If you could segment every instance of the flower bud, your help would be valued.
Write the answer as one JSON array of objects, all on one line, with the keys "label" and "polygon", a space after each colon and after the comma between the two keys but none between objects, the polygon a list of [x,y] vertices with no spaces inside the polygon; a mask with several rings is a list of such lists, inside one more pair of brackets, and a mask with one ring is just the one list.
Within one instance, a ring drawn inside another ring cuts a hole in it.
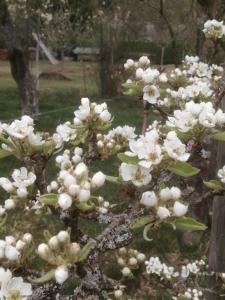
[{"label": "flower bud", "polygon": [[80,178],[83,176],[88,174],[88,169],[86,165],[82,162],[80,163],[76,166],[75,173],[75,175]]},{"label": "flower bud", "polygon": [[104,185],[106,179],[106,175],[104,174],[100,171],[96,173],[95,173],[93,177],[92,178],[91,183],[93,187],[100,187]]},{"label": "flower bud", "polygon": [[108,201],[104,201],[103,205],[105,208],[109,208],[110,204]]},{"label": "flower bud", "polygon": [[79,164],[77,163],[81,162],[82,159],[81,158],[79,155],[74,155],[72,158],[72,160],[74,164]]},{"label": "flower bud", "polygon": [[79,196],[78,197],[80,202],[85,202],[89,200],[90,198],[90,190],[82,189],[81,189],[79,193]]},{"label": "flower bud", "polygon": [[79,147],[76,147],[74,150],[74,154],[80,156],[84,155],[83,154],[83,149]]},{"label": "flower bud", "polygon": [[124,275],[126,277],[131,275],[131,271],[130,268],[126,267],[125,266],[122,270],[123,277]]},{"label": "flower bud", "polygon": [[170,200],[172,198],[172,194],[170,189],[167,187],[163,189],[160,191],[160,196],[161,200],[166,201]]},{"label": "flower bud", "polygon": [[122,290],[116,290],[114,293],[115,298],[117,298],[117,299],[121,297],[122,297],[123,293]]},{"label": "flower bud", "polygon": [[52,190],[57,190],[58,186],[58,183],[56,181],[52,181],[50,185]]},{"label": "flower bud", "polygon": [[99,116],[102,121],[105,122],[109,122],[111,118],[111,114],[106,110],[102,111],[104,112],[101,112],[100,116]]},{"label": "flower bud", "polygon": [[157,211],[157,214],[159,218],[163,220],[164,219],[168,218],[170,215],[170,211],[165,207],[159,207]]},{"label": "flower bud", "polygon": [[138,68],[136,71],[136,78],[138,79],[142,79],[142,76],[144,72],[142,68]]},{"label": "flower bud", "polygon": [[172,187],[171,190],[172,197],[175,201],[176,200],[180,199],[181,195],[181,190],[180,189],[176,187]]},{"label": "flower bud", "polygon": [[146,206],[147,207],[153,207],[157,205],[158,201],[158,200],[154,192],[152,191],[147,191],[143,193],[141,198],[140,203]]},{"label": "flower bud", "polygon": [[129,264],[132,266],[138,265],[137,264],[137,259],[135,257],[131,257],[129,260]]},{"label": "flower bud", "polygon": [[32,235],[29,233],[25,233],[22,240],[26,243],[30,243],[32,240]]},{"label": "flower bud", "polygon": [[67,174],[64,178],[64,185],[68,188],[72,185],[76,184],[76,180],[75,179],[71,174]]},{"label": "flower bud", "polygon": [[125,264],[125,260],[122,258],[120,256],[117,260],[117,262],[120,266],[124,266]]},{"label": "flower bud", "polygon": [[57,249],[59,245],[59,241],[57,237],[55,236],[54,236],[50,238],[48,242],[49,247],[52,249]]},{"label": "flower bud", "polygon": [[16,249],[20,251],[21,250],[25,247],[26,243],[24,241],[20,240],[18,240],[16,244]]},{"label": "flower bud", "polygon": [[108,209],[104,207],[100,207],[99,210],[100,213],[102,214],[106,214],[108,211]]},{"label": "flower bud", "polygon": [[71,207],[72,203],[72,199],[71,196],[65,193],[61,194],[60,194],[58,199],[58,203],[60,207],[64,210],[65,210]]},{"label": "flower bud", "polygon": [[44,259],[47,259],[49,255],[50,250],[49,249],[48,245],[44,243],[43,243],[38,246],[38,250],[37,250],[40,257]]},{"label": "flower bud", "polygon": [[125,247],[123,247],[119,249],[119,254],[124,255],[128,252],[127,251]]},{"label": "flower bud", "polygon": [[56,163],[61,164],[63,160],[63,156],[61,155],[60,155],[56,157]]},{"label": "flower bud", "polygon": [[146,257],[145,254],[141,253],[140,252],[137,256],[137,258],[138,262],[142,262],[145,261]]},{"label": "flower bud", "polygon": [[97,142],[97,147],[99,148],[103,148],[104,146],[104,144],[101,140]]},{"label": "flower bud", "polygon": [[63,230],[59,232],[57,236],[57,239],[61,242],[63,243],[68,241],[70,238],[69,233],[67,231],[63,231]]},{"label": "flower bud", "polygon": [[73,184],[68,188],[68,193],[72,196],[77,196],[79,193],[80,189],[79,185]]},{"label": "flower bud", "polygon": [[6,245],[5,252],[5,256],[8,260],[13,261],[19,260],[18,259],[20,254],[18,250],[14,247],[10,245]]},{"label": "flower bud", "polygon": [[13,236],[6,236],[5,239],[6,244],[11,245],[13,245],[14,244],[15,246],[16,240]]},{"label": "flower bud", "polygon": [[26,198],[28,194],[28,192],[26,188],[22,187],[20,188],[18,188],[17,191],[17,196],[20,198]]},{"label": "flower bud", "polygon": [[57,283],[61,284],[65,282],[68,278],[69,276],[68,269],[64,266],[59,266],[55,271],[55,278]]},{"label": "flower bud", "polygon": [[8,199],[6,200],[5,201],[4,206],[6,210],[10,210],[14,208],[15,208],[15,201],[12,199]]},{"label": "flower bud", "polygon": [[178,201],[177,200],[174,204],[173,209],[175,216],[176,216],[180,217],[185,215],[187,212],[188,208],[189,207],[183,204]]}]

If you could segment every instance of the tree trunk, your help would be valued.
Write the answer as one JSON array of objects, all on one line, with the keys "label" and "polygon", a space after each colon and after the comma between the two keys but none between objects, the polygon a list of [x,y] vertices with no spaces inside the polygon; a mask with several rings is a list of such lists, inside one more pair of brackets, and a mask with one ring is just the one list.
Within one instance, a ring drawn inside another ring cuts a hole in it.
[{"label": "tree trunk", "polygon": [[[209,267],[211,271],[218,273],[225,273],[225,237],[224,233],[225,229],[225,196],[216,196],[213,201],[212,218],[212,225],[210,241],[209,260]],[[223,167],[225,163],[225,159],[224,142],[219,142],[213,146],[216,148],[216,155],[213,156],[216,158],[213,170],[212,177],[216,177],[217,170]],[[225,296],[220,296],[218,292],[217,276],[215,275],[208,279],[208,288],[205,296],[207,300],[225,299]],[[219,103],[220,108],[224,111],[225,109],[225,99],[224,95]],[[222,93],[225,89],[225,75],[224,73],[221,87],[222,85]]]},{"label": "tree trunk", "polygon": [[22,114],[27,114],[36,119],[38,115],[38,101],[37,92],[34,80],[31,73],[29,69],[29,56],[27,52],[22,46],[20,41],[17,38],[14,26],[13,26],[6,2],[5,0],[0,0],[0,32],[2,33],[4,41],[8,51],[11,71],[13,77],[16,82],[21,100],[21,104]]}]

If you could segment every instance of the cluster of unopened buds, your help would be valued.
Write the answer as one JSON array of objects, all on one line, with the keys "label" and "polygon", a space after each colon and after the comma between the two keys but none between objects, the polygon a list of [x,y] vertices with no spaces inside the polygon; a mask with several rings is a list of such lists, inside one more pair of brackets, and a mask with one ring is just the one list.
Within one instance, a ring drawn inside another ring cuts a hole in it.
[{"label": "cluster of unopened buds", "polygon": [[203,299],[204,297],[204,295],[202,291],[197,289],[198,288],[192,288],[194,289],[188,288],[186,292],[178,294],[179,295],[172,298],[174,300],[186,300],[190,299],[195,300]]},{"label": "cluster of unopened buds", "polygon": [[104,158],[109,156],[115,153],[120,152],[126,150],[128,146],[129,140],[134,139],[136,136],[135,132],[135,128],[126,125],[122,127],[120,126],[119,126],[109,131],[108,134],[100,134],[102,133],[97,134],[97,145],[99,154]]},{"label": "cluster of unopened buds", "polygon": [[118,250],[117,258],[117,262],[120,267],[122,268],[121,270],[122,276],[128,278],[132,278],[133,276],[132,270],[136,270],[142,265],[146,258],[145,254],[142,253],[135,249],[127,249],[124,247]]},{"label": "cluster of unopened buds", "polygon": [[[159,257],[150,257],[149,261],[145,262],[146,266],[146,270],[147,274],[151,274],[154,275],[159,276],[161,280],[169,280],[173,284],[180,282],[187,281],[189,277],[196,278],[206,274],[205,270],[207,266],[204,260],[197,260],[193,262],[175,269],[175,267],[169,266],[164,263],[160,261]],[[185,291],[181,292],[176,296],[173,297],[174,300],[183,300],[190,299],[197,300],[203,298],[203,293],[201,289],[193,288],[193,289],[189,288]],[[196,283],[195,281],[190,281],[191,284]]]},{"label": "cluster of unopened buds", "polygon": [[107,129],[111,124],[112,119],[111,115],[108,110],[106,103],[98,104],[94,102],[92,104],[88,98],[81,98],[81,104],[79,107],[79,109],[74,112],[75,117],[72,124],[70,121],[60,125],[56,128],[56,132],[53,136],[53,139],[58,147],[62,146],[64,142],[74,142],[74,140],[79,138],[83,139],[86,133],[86,130]]},{"label": "cluster of unopened buds", "polygon": [[170,131],[166,136],[162,145],[162,137],[160,131],[156,128],[154,128],[142,135],[137,139],[129,140],[129,151],[124,153],[132,159],[137,159],[137,164],[122,163],[119,170],[120,176],[124,182],[131,182],[138,187],[146,185],[151,182],[152,178],[151,172],[163,161],[170,159],[170,160],[187,161],[190,155],[186,150],[186,146],[180,140],[177,136],[176,131]]},{"label": "cluster of unopened buds", "polygon": [[187,101],[193,100],[197,102],[202,101],[215,101],[215,91],[218,87],[223,73],[223,67],[214,64],[210,65],[206,63],[200,61],[198,56],[190,56],[186,55],[181,67],[171,71],[168,75],[168,82],[171,87],[167,87],[165,97],[157,103],[162,106],[172,106],[176,107]]},{"label": "cluster of unopened buds", "polygon": [[64,154],[56,157],[56,161],[58,165],[61,169],[58,176],[56,181],[52,181],[48,187],[48,192],[58,192],[58,203],[59,207],[65,210],[70,208],[73,204],[73,203],[77,204],[81,203],[86,202],[91,198],[91,192],[104,185],[106,178],[106,176],[100,171],[96,173],[90,178],[88,168],[85,163],[81,161],[82,159],[82,149],[77,147],[76,146],[72,157],[70,157],[70,151],[65,149]]},{"label": "cluster of unopened buds", "polygon": [[223,21],[218,21],[214,19],[213,20],[209,20],[205,22],[203,31],[206,37],[207,38],[215,40],[224,38],[225,36],[225,26]]},{"label": "cluster of unopened buds", "polygon": [[21,204],[21,203],[25,204],[21,200],[27,199],[28,195],[32,191],[32,187],[36,179],[36,175],[34,173],[30,172],[24,167],[22,167],[22,168],[14,170],[11,176],[13,180],[14,181],[10,181],[7,177],[1,177],[0,180],[0,186],[10,195],[8,199],[4,201],[4,205],[0,205],[0,216],[4,214],[7,210],[10,210],[15,208],[17,204]]},{"label": "cluster of unopened buds", "polygon": [[67,280],[69,276],[69,268],[76,262],[78,254],[80,250],[80,245],[75,242],[71,242],[69,233],[66,231],[60,231],[57,235],[53,236],[49,239],[47,243],[43,243],[39,245],[37,251],[40,257],[46,261],[51,265],[55,267],[54,275],[57,283],[61,284]]},{"label": "cluster of unopened buds", "polygon": [[25,233],[22,237],[21,239],[17,239],[13,236],[6,236],[4,240],[2,238],[0,241],[0,260],[6,260],[10,262],[18,262],[21,257],[22,253],[30,244],[32,240],[32,235],[29,233]]},{"label": "cluster of unopened buds", "polygon": [[154,191],[147,191],[143,193],[141,198],[140,203],[149,208],[155,209],[156,213],[157,216],[162,220],[167,218],[171,216],[175,216],[179,217],[183,216],[187,213],[188,209],[188,206],[184,204],[179,201],[181,197],[181,190],[177,187],[167,187],[165,188],[160,190],[157,196]]},{"label": "cluster of unopened buds", "polygon": [[97,211],[101,214],[107,214],[109,211],[114,205],[110,204],[108,201],[104,201],[104,198],[100,196],[96,198],[97,201],[96,206],[95,206]]}]

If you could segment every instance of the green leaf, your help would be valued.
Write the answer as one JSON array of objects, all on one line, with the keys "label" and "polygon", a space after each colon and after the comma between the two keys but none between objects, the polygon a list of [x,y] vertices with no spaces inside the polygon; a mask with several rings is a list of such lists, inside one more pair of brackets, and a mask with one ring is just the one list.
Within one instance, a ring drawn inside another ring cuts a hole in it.
[{"label": "green leaf", "polygon": [[123,94],[125,95],[136,96],[142,94],[142,90],[140,86],[135,82],[131,82],[133,83],[124,83],[122,84],[123,90]]},{"label": "green leaf", "polygon": [[208,181],[204,181],[205,186],[206,186],[211,189],[218,190],[222,190],[224,189],[221,183],[217,180],[209,180],[211,181],[206,182]]},{"label": "green leaf", "polygon": [[219,132],[215,133],[209,136],[212,138],[212,139],[221,141],[225,141],[225,132]]},{"label": "green leaf", "polygon": [[188,231],[202,231],[207,229],[207,227],[206,225],[201,223],[190,217],[177,217],[170,223],[173,227],[179,230]]},{"label": "green leaf", "polygon": [[7,157],[12,155],[13,153],[4,149],[0,149],[0,159]]},{"label": "green leaf", "polygon": [[52,141],[46,141],[42,146],[42,150],[44,154],[48,156],[52,154],[54,150],[54,147]]},{"label": "green leaf", "polygon": [[42,284],[47,282],[53,279],[54,277],[55,269],[52,269],[41,277],[39,278],[29,278],[29,281],[36,284]]},{"label": "green leaf", "polygon": [[90,252],[92,248],[96,245],[96,241],[94,240],[89,241],[80,251],[79,251],[77,255],[76,262],[80,262],[86,259],[86,258]]},{"label": "green leaf", "polygon": [[117,156],[121,161],[128,164],[137,165],[139,161],[138,157],[136,156],[129,156],[124,153],[118,153]]},{"label": "green leaf", "polygon": [[143,236],[144,240],[149,241],[149,242],[153,240],[149,238],[148,235],[149,232],[152,226],[152,224],[147,224],[149,225],[146,225],[143,231]]},{"label": "green leaf", "polygon": [[93,210],[94,205],[92,203],[86,202],[80,202],[82,203],[77,203],[76,206],[81,212],[86,212],[91,210],[92,208]]},{"label": "green leaf", "polygon": [[106,180],[112,183],[119,184],[120,184],[120,178],[118,177],[112,176],[108,176],[107,174],[106,179]]},{"label": "green leaf", "polygon": [[170,171],[175,174],[184,177],[190,177],[195,175],[199,173],[200,171],[201,170],[195,167],[194,167],[188,163],[179,161],[175,161],[169,168],[169,172]]},{"label": "green leaf", "polygon": [[49,193],[51,194],[46,194],[42,195],[39,197],[39,201],[46,205],[55,205],[57,203],[58,199],[58,195],[53,193]]},{"label": "green leaf", "polygon": [[138,229],[148,224],[152,221],[152,218],[149,216],[144,216],[140,217],[134,220],[135,221],[131,224],[130,228],[133,229]]}]

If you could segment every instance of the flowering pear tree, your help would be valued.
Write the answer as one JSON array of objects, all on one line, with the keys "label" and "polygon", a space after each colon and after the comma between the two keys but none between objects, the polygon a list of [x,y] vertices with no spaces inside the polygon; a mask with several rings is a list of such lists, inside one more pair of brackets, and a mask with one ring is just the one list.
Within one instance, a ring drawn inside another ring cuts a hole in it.
[{"label": "flowering pear tree", "polygon": [[[13,156],[21,162],[21,167],[11,171],[9,177],[0,177],[0,185],[3,194],[0,209],[1,234],[0,247],[0,299],[90,299],[131,299],[127,288],[127,281],[133,279],[136,271],[141,271],[147,280],[167,285],[173,299],[201,299],[205,292],[199,281],[199,275],[211,274],[205,261],[200,260],[181,266],[169,266],[161,261],[159,257],[151,257],[148,261],[145,254],[136,249],[128,247],[134,238],[136,229],[143,229],[143,238],[150,243],[152,239],[152,233],[159,230],[162,225],[171,226],[174,230],[203,231],[207,227],[192,216],[190,208],[196,196],[200,202],[224,193],[225,172],[223,167],[218,173],[218,180],[209,178],[210,153],[209,140],[224,140],[225,113],[217,107],[222,98],[223,67],[205,64],[196,57],[186,56],[181,67],[166,73],[162,72],[151,66],[148,58],[144,56],[136,62],[130,59],[125,64],[125,69],[131,74],[124,86],[125,93],[135,95],[143,102],[144,113],[142,134],[138,134],[135,128],[125,125],[110,129],[113,123],[113,117],[109,111],[106,103],[98,104],[86,98],[81,98],[81,104],[75,112],[74,120],[58,125],[54,134],[36,131],[33,119],[25,115],[20,119],[0,126],[1,158]],[[117,268],[121,275],[119,279],[112,278],[105,272],[104,265],[108,252],[114,255],[118,263],[112,267]],[[96,162],[100,160],[107,165],[109,157],[114,157],[118,166],[116,173],[105,174]],[[121,191],[119,199],[103,197],[103,188],[107,191],[108,183]],[[101,231],[94,235],[81,225],[85,219],[101,225]],[[49,181],[48,173],[48,161],[53,159],[58,170]],[[150,111],[158,119],[149,124],[148,117]],[[124,205],[117,207],[118,201]],[[221,281],[224,276],[220,273]]]}]

